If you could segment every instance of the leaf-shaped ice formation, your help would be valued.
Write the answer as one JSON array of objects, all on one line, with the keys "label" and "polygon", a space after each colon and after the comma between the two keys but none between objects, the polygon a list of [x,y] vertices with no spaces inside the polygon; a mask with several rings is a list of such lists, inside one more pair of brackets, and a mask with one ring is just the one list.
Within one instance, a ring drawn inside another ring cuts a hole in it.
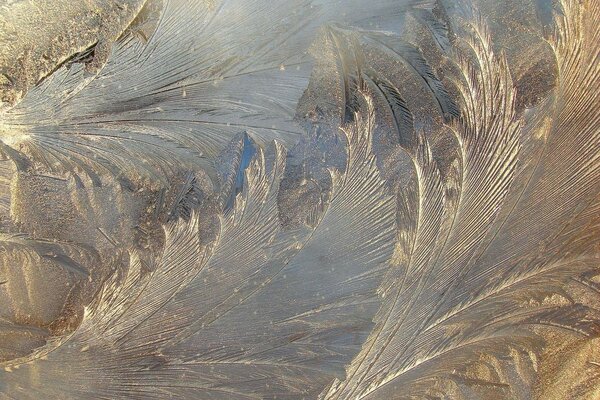
[{"label": "leaf-shaped ice formation", "polygon": [[[146,398],[177,396],[260,398],[267,396],[316,395],[332,378],[343,374],[343,367],[358,351],[371,326],[370,321],[379,304],[376,289],[380,284],[393,248],[394,226],[392,197],[385,196],[370,145],[374,111],[369,97],[364,96],[354,122],[344,128],[348,139],[348,163],[344,174],[336,173],[331,201],[315,228],[302,228],[290,232],[282,231],[276,218],[278,185],[285,165],[285,150],[276,143],[269,158],[260,149],[248,167],[243,191],[236,198],[234,207],[222,217],[219,237],[213,245],[202,248],[198,228],[199,215],[193,214],[189,221],[179,220],[167,225],[164,251],[154,270],[144,275],[137,252],[131,254],[130,267],[124,275],[116,273],[105,283],[97,299],[87,310],[81,325],[73,334],[45,349],[43,358],[39,355],[5,375],[10,388],[6,393],[24,398],[41,396],[100,397],[142,396]],[[30,379],[30,368],[43,370],[54,383],[49,385],[46,379],[39,387]],[[152,380],[152,388],[131,388],[132,381]]]},{"label": "leaf-shaped ice formation", "polygon": [[[599,42],[600,5],[595,0],[563,0],[556,3],[554,33],[531,48],[548,48],[556,57],[529,61],[504,46],[519,38],[496,37],[520,24],[499,17],[502,11],[535,8],[528,2],[505,1],[415,1],[410,12],[388,0],[183,2],[166,0],[153,34],[125,35],[98,76],[87,76],[76,63],[58,70],[2,118],[2,154],[15,163],[18,175],[7,184],[11,211],[10,231],[28,231],[30,235],[3,235],[5,247],[17,247],[35,262],[50,252],[60,257],[53,261],[69,279],[86,269],[89,246],[99,253],[92,264],[109,260],[108,253],[128,253],[124,268],[107,261],[108,276],[77,327],[29,355],[0,364],[0,398],[399,398],[468,399],[595,398],[599,384],[597,343],[600,330],[600,276],[597,240],[600,234],[600,197]],[[116,193],[126,201],[116,233],[126,239],[132,225],[144,218],[164,227],[162,234],[147,234],[153,245],[143,247],[137,239],[110,244],[117,234],[104,231],[119,213],[92,214]],[[27,331],[25,348],[41,344],[49,333],[47,327],[36,330],[12,317],[0,320],[0,332]],[[58,206],[49,219],[64,222],[53,232],[39,207],[70,196],[78,209]],[[22,275],[0,275],[0,295]],[[301,130],[291,122],[294,115],[307,129],[300,144],[291,148]],[[534,72],[554,70],[559,79],[549,88],[552,76],[529,78]],[[529,27],[517,50],[536,37],[535,28]],[[16,288],[22,293],[35,286],[35,279]],[[477,8],[496,12],[480,17]],[[306,52],[311,41],[314,66]],[[309,196],[302,190],[315,180]]]},{"label": "leaf-shaped ice formation", "polygon": [[[82,63],[63,66],[30,92],[23,101],[3,115],[3,141],[22,149],[46,169],[96,173],[107,170],[115,174],[164,178],[164,173],[185,165],[211,167],[211,161],[233,136],[245,131],[262,144],[276,138],[287,145],[296,142],[302,130],[293,122],[297,102],[309,81],[310,63],[306,51],[318,28],[325,22],[364,23],[374,16],[391,15],[397,21],[403,9],[412,4],[425,4],[432,1],[419,0],[402,2],[384,0],[375,8],[357,0],[348,0],[333,6],[326,1],[293,0],[270,3],[262,0],[242,1],[199,1],[165,0],[156,29],[145,42],[135,35],[127,35],[115,45],[107,64],[98,75],[88,76]],[[340,8],[350,11],[344,15],[337,13]]]},{"label": "leaf-shaped ice formation", "polygon": [[[460,56],[459,61],[465,83],[459,86],[463,100],[462,115],[455,127],[462,158],[445,182],[441,182],[435,163],[431,163],[426,140],[419,143],[414,162],[419,189],[414,197],[417,223],[405,222],[414,229],[408,261],[398,268],[398,277],[378,315],[377,326],[361,352],[348,369],[346,381],[333,383],[325,398],[408,398],[443,395],[443,389],[431,389],[436,380],[452,377],[468,360],[476,360],[482,354],[503,355],[510,351],[540,351],[544,335],[537,326],[569,331],[582,336],[595,336],[599,330],[597,305],[586,300],[585,292],[597,295],[597,284],[582,291],[572,289],[572,281],[597,274],[597,252],[584,237],[597,236],[598,166],[596,153],[600,140],[597,117],[586,114],[598,108],[597,83],[599,78],[598,51],[594,26],[600,16],[597,4],[588,3],[585,13],[570,2],[565,2],[565,21],[556,45],[562,80],[557,90],[557,104],[541,163],[529,174],[517,175],[517,162],[521,147],[520,123],[514,108],[514,94],[510,74],[502,57],[495,55],[482,21],[475,20],[472,37],[468,38],[465,46],[473,52],[473,63]],[[491,379],[476,384],[494,386],[501,394],[502,384]],[[453,193],[442,186],[458,186],[458,199],[448,198]],[[584,178],[587,184],[575,186],[572,177]],[[581,204],[580,208],[567,205],[567,199]],[[516,176],[526,181],[514,184]],[[567,245],[570,253],[562,254]]]},{"label": "leaf-shaped ice formation", "polygon": [[[123,263],[122,255],[132,248],[138,249],[145,264],[154,258],[164,239],[159,225],[173,216],[186,215],[199,204],[213,214],[217,201],[207,194],[216,188],[229,202],[239,188],[238,175],[221,177],[223,161],[215,157],[234,139],[245,133],[263,146],[274,137],[286,144],[294,143],[302,130],[293,120],[297,101],[308,83],[312,61],[306,52],[319,27],[326,22],[337,21],[357,26],[371,24],[374,17],[396,29],[407,7],[428,5],[429,0],[404,1],[384,0],[374,7],[359,0],[349,0],[333,5],[326,1],[289,1],[272,4],[262,1],[212,1],[152,0],[114,46],[106,65],[96,74],[91,75],[80,53],[64,63],[36,87],[32,88],[17,106],[0,114],[0,151],[4,164],[17,164],[15,175],[10,167],[2,187],[2,229],[12,233],[25,233],[38,239],[68,241],[95,248],[98,252],[99,274],[90,277],[86,290],[94,291],[107,272]],[[38,2],[10,6],[36,9],[36,15],[44,15],[44,7],[54,7],[48,16],[68,2]],[[119,9],[124,2],[96,0],[82,8],[98,3]],[[52,52],[41,40],[34,53]],[[41,57],[39,68],[45,68],[48,58]],[[235,189],[228,187],[228,178],[235,179]],[[74,9],[62,16],[66,19],[80,9]],[[66,32],[65,41],[74,36],[74,32]],[[34,48],[36,43],[19,43]],[[198,175],[210,175],[210,182]],[[67,25],[52,28],[68,30]],[[60,59],[66,55],[53,54]]]}]

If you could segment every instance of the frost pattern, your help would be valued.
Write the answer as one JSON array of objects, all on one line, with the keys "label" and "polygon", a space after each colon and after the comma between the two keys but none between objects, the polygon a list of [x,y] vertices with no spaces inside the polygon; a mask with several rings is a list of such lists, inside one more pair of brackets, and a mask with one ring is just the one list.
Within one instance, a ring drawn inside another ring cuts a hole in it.
[{"label": "frost pattern", "polygon": [[502,50],[479,8],[492,7],[485,2],[397,1],[149,1],[112,49],[105,66],[93,74],[75,57],[29,91],[20,103],[2,113],[0,132],[1,169],[0,307],[0,399],[77,398],[174,398],[471,399],[592,398],[599,393],[600,276],[597,240],[600,230],[600,124],[599,3],[564,0],[554,6],[554,25],[536,39],[553,53],[558,77],[552,88],[539,85],[539,98],[527,109],[520,91],[528,73],[510,63],[514,56]]}]

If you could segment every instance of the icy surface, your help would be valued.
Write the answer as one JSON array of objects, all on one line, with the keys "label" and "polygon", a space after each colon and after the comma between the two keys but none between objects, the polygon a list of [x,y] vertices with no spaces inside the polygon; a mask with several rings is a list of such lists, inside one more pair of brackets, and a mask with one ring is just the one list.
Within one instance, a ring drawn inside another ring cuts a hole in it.
[{"label": "icy surface", "polygon": [[197,399],[265,398],[362,399],[589,399],[600,396],[600,280],[598,239],[600,232],[600,63],[600,6],[596,0],[561,0],[551,5],[544,1],[328,0],[97,0],[84,2],[0,0],[0,395],[0,399]]}]

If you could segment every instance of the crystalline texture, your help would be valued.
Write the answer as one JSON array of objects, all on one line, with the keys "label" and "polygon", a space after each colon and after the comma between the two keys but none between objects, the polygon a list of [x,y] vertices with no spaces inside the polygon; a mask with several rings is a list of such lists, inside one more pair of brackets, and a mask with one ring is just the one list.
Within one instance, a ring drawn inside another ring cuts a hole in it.
[{"label": "crystalline texture", "polygon": [[600,6],[594,0],[555,2],[408,0],[265,0],[31,2],[5,1],[0,6],[0,290],[0,399],[156,398],[485,399],[587,399],[599,396],[600,270],[598,247],[600,206],[599,34]]}]

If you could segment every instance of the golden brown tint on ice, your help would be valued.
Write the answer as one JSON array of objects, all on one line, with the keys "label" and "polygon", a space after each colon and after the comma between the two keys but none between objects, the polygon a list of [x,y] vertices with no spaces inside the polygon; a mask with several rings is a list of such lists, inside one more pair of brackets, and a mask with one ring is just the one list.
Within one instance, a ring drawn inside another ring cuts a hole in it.
[{"label": "golden brown tint on ice", "polygon": [[487,399],[594,399],[600,397],[600,277],[598,240],[600,227],[600,63],[600,6],[597,1],[383,0],[250,0],[44,1],[0,0],[0,399],[156,398]]}]

